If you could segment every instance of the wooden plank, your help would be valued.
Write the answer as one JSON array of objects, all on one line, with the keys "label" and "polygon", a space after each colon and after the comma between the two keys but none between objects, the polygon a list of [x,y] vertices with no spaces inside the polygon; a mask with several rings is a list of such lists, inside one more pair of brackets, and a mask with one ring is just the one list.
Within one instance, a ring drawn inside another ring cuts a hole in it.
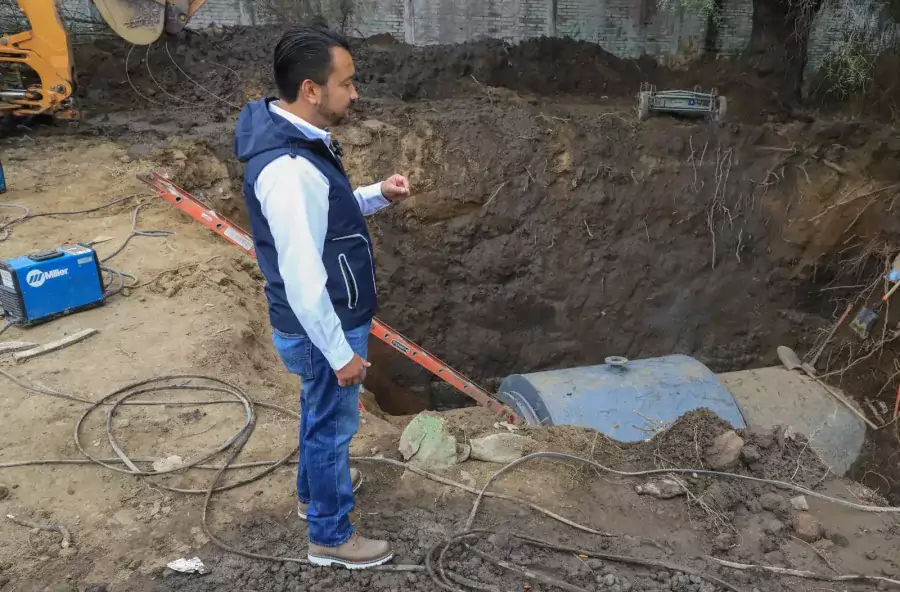
[{"label": "wooden plank", "polygon": [[28,350],[39,346],[38,344],[30,342],[16,341],[7,341],[5,342],[0,342],[0,354],[3,354]]},{"label": "wooden plank", "polygon": [[86,329],[69,336],[53,341],[41,346],[25,351],[13,354],[14,359],[18,362],[59,350],[84,340],[99,332],[95,329]]}]

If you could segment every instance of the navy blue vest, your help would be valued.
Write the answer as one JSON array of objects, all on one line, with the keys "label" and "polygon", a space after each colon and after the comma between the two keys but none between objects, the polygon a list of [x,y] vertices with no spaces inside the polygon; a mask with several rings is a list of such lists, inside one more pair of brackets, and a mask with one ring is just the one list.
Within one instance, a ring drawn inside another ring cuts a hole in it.
[{"label": "navy blue vest", "polygon": [[238,159],[246,163],[243,189],[259,266],[266,280],[265,292],[268,300],[271,326],[282,333],[302,335],[306,333],[288,303],[273,238],[254,188],[257,178],[267,164],[284,155],[307,158],[329,181],[329,197],[328,224],[322,258],[327,274],[326,289],[344,330],[350,330],[371,321],[377,310],[376,281],[372,244],[364,218],[340,159],[333,154],[322,140],[309,141],[294,124],[268,110],[268,104],[273,98],[248,103],[240,115],[235,138],[235,146]]}]

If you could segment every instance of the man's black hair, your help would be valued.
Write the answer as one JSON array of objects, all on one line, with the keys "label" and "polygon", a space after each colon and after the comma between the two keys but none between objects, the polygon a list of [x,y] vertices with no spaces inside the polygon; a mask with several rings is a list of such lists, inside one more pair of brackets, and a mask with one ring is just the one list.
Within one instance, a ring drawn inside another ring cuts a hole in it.
[{"label": "man's black hair", "polygon": [[308,79],[320,85],[325,85],[330,75],[332,68],[331,48],[341,47],[350,52],[350,44],[346,37],[338,32],[318,27],[296,27],[285,33],[276,47],[274,55],[274,76],[281,98],[291,103],[297,100],[301,84]]}]

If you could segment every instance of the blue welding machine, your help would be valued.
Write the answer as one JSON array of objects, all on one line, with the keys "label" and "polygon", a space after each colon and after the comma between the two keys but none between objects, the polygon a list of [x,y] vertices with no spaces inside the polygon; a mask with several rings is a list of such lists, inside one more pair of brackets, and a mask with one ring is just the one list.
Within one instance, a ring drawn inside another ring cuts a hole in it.
[{"label": "blue welding machine", "polygon": [[5,310],[8,322],[19,325],[30,325],[44,322],[57,317],[102,305],[104,301],[103,275],[96,252],[92,248],[81,245],[73,245],[40,252],[0,262],[0,305]]}]

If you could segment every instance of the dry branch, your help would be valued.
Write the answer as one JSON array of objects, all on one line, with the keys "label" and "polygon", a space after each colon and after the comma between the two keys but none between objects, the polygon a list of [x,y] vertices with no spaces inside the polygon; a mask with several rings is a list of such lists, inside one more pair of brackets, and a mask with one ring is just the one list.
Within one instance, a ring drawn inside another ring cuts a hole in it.
[{"label": "dry branch", "polygon": [[822,164],[840,174],[846,174],[849,172],[842,167],[826,159],[820,159]]},{"label": "dry branch", "polygon": [[842,201],[835,204],[833,204],[818,214],[807,221],[811,222],[814,221],[828,213],[832,209],[846,205],[861,198],[874,196],[882,192],[900,188],[900,183],[896,183],[894,184],[878,188]]},{"label": "dry branch", "polygon": [[742,571],[750,571],[774,573],[775,574],[828,582],[842,582],[861,581],[877,583],[878,582],[900,586],[900,580],[896,580],[880,576],[862,575],[853,574],[849,575],[845,575],[829,576],[813,572],[782,568],[771,566],[744,564],[728,561],[709,556],[708,559],[726,567]]},{"label": "dry branch", "polygon": [[484,203],[482,207],[487,207],[497,196],[500,192],[508,183],[508,181],[504,181],[494,192],[488,200]]},{"label": "dry branch", "polygon": [[5,517],[10,521],[20,526],[37,530],[51,532],[56,532],[60,534],[62,538],[60,545],[63,549],[69,548],[71,544],[71,536],[68,530],[63,525],[49,524],[40,524],[20,519],[12,515],[9,514]]},{"label": "dry branch", "polygon": [[18,362],[48,353],[59,350],[84,340],[99,332],[95,329],[87,329],[78,333],[62,338],[32,349],[13,354],[14,359]]}]

